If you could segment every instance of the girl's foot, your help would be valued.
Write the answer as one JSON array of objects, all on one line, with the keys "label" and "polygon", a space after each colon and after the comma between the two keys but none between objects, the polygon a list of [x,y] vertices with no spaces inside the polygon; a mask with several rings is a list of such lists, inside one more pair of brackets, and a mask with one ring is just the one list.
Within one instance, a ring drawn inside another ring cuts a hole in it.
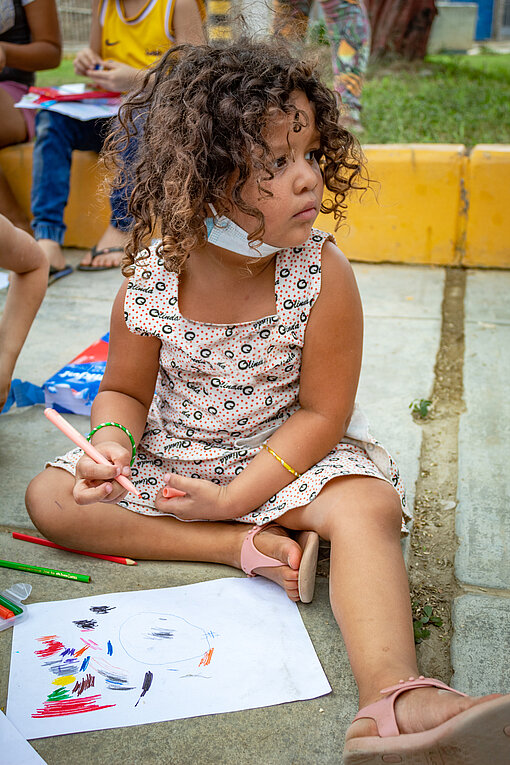
[{"label": "girl's foot", "polygon": [[[448,691],[431,687],[410,690],[403,693],[395,700],[395,716],[398,727],[401,734],[418,733],[429,730],[443,723],[460,713],[474,706],[499,697],[500,693],[481,697],[463,697]],[[346,734],[346,741],[353,738],[379,735],[375,721],[370,718],[363,718],[352,723]]]},{"label": "girl's foot", "polygon": [[[282,561],[282,566],[254,568],[254,572],[280,585],[285,591],[290,599],[296,602],[300,600],[298,589],[298,577],[302,551],[298,543],[289,537],[285,529],[277,525],[270,525],[255,535],[253,541],[257,550],[267,556]],[[250,527],[240,529],[240,538],[242,543]],[[240,559],[240,548],[239,546],[238,558],[235,563],[236,568],[241,568]]]}]

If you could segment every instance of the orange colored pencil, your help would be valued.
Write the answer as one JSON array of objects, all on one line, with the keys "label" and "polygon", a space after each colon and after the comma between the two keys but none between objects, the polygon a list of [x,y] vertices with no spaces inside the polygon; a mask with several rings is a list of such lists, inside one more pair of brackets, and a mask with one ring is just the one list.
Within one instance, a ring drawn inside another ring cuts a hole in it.
[{"label": "orange colored pencil", "polygon": [[14,618],[14,613],[10,610],[2,605],[0,605],[0,617],[4,619]]},{"label": "orange colored pencil", "polygon": [[137,565],[137,562],[129,558],[108,555],[82,551],[69,548],[59,545],[48,540],[16,532],[12,533],[13,538],[20,540],[38,544],[78,554],[110,561],[126,565]]}]

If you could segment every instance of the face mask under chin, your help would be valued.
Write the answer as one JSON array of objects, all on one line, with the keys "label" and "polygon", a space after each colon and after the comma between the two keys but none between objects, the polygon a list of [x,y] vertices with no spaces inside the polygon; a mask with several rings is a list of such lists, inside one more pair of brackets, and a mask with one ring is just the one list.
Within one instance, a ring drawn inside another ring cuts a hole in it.
[{"label": "face mask under chin", "polygon": [[206,218],[207,235],[208,242],[222,248],[236,253],[250,259],[256,259],[271,256],[283,248],[274,246],[264,243],[257,245],[256,248],[250,246],[247,232],[226,216],[219,215],[213,205],[209,202],[209,206],[214,216]]}]

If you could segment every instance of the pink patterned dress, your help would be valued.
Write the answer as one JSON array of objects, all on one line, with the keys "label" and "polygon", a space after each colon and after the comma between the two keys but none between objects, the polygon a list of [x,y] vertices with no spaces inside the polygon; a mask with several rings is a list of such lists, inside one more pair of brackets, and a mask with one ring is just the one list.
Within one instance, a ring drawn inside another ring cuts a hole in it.
[{"label": "pink patterned dress", "polygon": [[[314,229],[303,247],[283,249],[276,254],[275,275],[276,315],[234,325],[204,323],[185,318],[178,311],[178,275],[167,271],[154,251],[138,266],[128,285],[124,306],[127,326],[131,332],[161,339],[160,361],[154,397],[132,471],[132,481],[142,493],[139,500],[129,495],[118,504],[135,512],[150,515],[165,515],[154,508],[155,495],[163,485],[163,475],[168,471],[225,485],[237,476],[261,448],[261,444],[299,408],[298,400],[301,359],[305,333],[310,311],[319,294],[321,286],[321,250],[329,234]],[[403,514],[403,532],[409,518],[404,487],[396,464],[384,448],[370,435],[364,414],[356,407],[345,437],[329,454],[255,510],[236,520],[262,525],[278,518],[288,510],[310,503],[330,479],[346,475],[363,475],[380,478],[392,484],[400,496]],[[73,471],[82,451],[75,449],[50,464]]]}]

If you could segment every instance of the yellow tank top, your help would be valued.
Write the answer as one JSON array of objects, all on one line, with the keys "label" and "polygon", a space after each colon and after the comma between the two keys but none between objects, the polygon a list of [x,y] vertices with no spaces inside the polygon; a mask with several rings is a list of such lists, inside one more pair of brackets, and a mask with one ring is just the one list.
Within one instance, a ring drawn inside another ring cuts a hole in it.
[{"label": "yellow tank top", "polygon": [[[173,23],[175,0],[148,0],[136,15],[130,18],[125,15],[123,0],[103,0],[99,7],[99,19],[102,31],[101,44],[101,55],[104,60],[109,59],[140,69],[153,65],[164,52],[175,43]],[[204,17],[204,6],[202,0],[196,0],[203,19]]]}]

